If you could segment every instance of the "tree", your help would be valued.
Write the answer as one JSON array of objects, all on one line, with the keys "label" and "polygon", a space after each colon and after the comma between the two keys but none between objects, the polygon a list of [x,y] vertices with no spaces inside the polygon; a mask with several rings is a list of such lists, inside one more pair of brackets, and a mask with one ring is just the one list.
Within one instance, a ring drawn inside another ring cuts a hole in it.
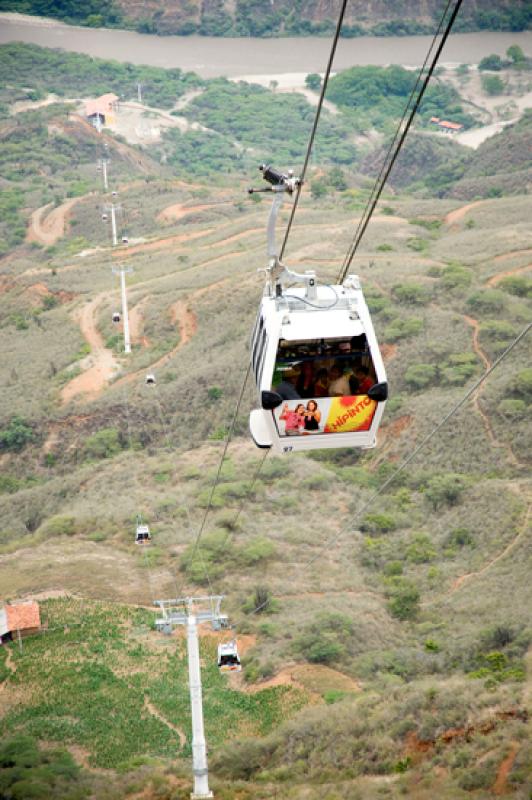
[{"label": "tree", "polygon": [[423,389],[429,386],[434,380],[436,376],[436,369],[434,365],[428,364],[418,364],[412,365],[406,370],[404,377],[407,384],[410,388],[417,389]]},{"label": "tree", "polygon": [[513,63],[515,65],[524,63],[526,61],[526,57],[521,47],[515,44],[507,48],[506,54]]},{"label": "tree", "polygon": [[464,476],[456,473],[449,473],[447,474],[437,475],[429,480],[425,495],[427,499],[431,504],[435,511],[443,505],[457,505],[465,488],[465,480]]},{"label": "tree", "polygon": [[503,81],[497,76],[486,76],[488,75],[482,77],[482,86],[487,95],[494,96],[499,95],[503,93],[505,87]]},{"label": "tree", "polygon": [[0,431],[0,450],[19,451],[34,438],[34,434],[33,430],[27,422],[22,418],[18,416],[13,416],[6,428]]},{"label": "tree", "polygon": [[307,88],[313,91],[318,92],[320,89],[322,80],[320,75],[316,73],[311,73],[306,76],[305,80],[305,84]]},{"label": "tree", "polygon": [[497,54],[492,54],[485,57],[479,62],[478,68],[482,71],[486,70],[495,71],[499,71],[502,69],[503,65],[502,59]]},{"label": "tree", "polygon": [[393,576],[389,581],[389,591],[390,599],[388,602],[388,609],[393,616],[402,621],[412,619],[416,616],[419,604],[420,594],[415,584],[411,581],[400,576]]}]

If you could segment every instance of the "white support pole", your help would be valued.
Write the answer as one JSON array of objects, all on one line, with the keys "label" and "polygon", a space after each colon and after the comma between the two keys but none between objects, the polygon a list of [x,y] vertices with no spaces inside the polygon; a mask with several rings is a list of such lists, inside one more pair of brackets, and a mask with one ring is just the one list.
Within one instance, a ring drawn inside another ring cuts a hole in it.
[{"label": "white support pole", "polygon": [[111,204],[111,216],[112,238],[112,242],[113,246],[117,246],[117,237],[116,214],[116,209],[114,204]]},{"label": "white support pole", "polygon": [[123,327],[124,335],[124,349],[125,353],[130,353],[131,349],[129,325],[127,299],[125,279],[125,269],[121,268],[120,273],[121,288],[122,308]]},{"label": "white support pole", "polygon": [[200,800],[214,797],[208,786],[208,773],[205,736],[204,731],[201,676],[198,639],[197,621],[194,613],[189,613],[187,624],[187,640],[190,696],[191,704],[192,730],[192,744],[194,789],[191,795],[191,800]]},{"label": "white support pole", "polygon": [[107,160],[103,158],[102,163],[103,183],[104,187],[104,191],[106,192],[108,191],[108,187],[107,166]]},{"label": "white support pole", "polygon": [[142,87],[140,81],[139,83],[137,83],[138,102],[141,103],[142,103]]}]

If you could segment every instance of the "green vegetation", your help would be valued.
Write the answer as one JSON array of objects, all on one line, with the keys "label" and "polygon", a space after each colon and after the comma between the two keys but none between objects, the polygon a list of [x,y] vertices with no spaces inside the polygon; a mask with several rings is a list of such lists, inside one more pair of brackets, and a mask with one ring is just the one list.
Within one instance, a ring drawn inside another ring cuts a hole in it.
[{"label": "green vegetation", "polygon": [[6,427],[0,430],[0,451],[13,451],[17,452],[22,450],[25,446],[35,438],[34,430],[28,422],[19,416],[13,416]]},{"label": "green vegetation", "polygon": [[482,77],[482,85],[483,89],[488,95],[493,96],[503,94],[505,86],[503,81],[497,76],[490,76],[486,75]]},{"label": "green vegetation", "polygon": [[40,749],[34,739],[28,736],[16,735],[0,743],[0,791],[7,800],[26,800],[31,797],[37,800],[47,800],[52,797],[62,800],[80,800],[89,796],[90,788],[80,783],[80,770],[70,753],[59,749],[47,750]]},{"label": "green vegetation", "polygon": [[[295,7],[286,0],[275,6],[265,6],[257,0],[239,0],[234,5],[227,2],[203,6],[199,10],[192,4],[181,4],[172,14],[164,13],[160,3],[147,7],[132,7],[121,0],[109,3],[102,0],[92,0],[81,8],[72,0],[53,2],[49,0],[1,0],[0,9],[47,16],[90,27],[118,27],[134,29],[142,33],[217,36],[252,36],[261,37],[286,36],[333,35],[336,21],[334,14],[326,15],[306,0]],[[410,6],[401,3],[389,8],[369,6],[368,12],[361,17],[352,13],[342,27],[341,36],[352,37],[367,35],[382,36],[401,36],[423,34],[433,34],[442,9],[432,0],[421,16],[413,13]],[[458,17],[455,24],[458,31],[488,30],[521,31],[530,26],[532,14],[526,1],[511,3],[505,2],[489,8],[467,7]],[[427,14],[434,19],[427,22]]]},{"label": "green vegetation", "polygon": [[[135,268],[128,281],[132,308],[143,303],[132,354],[115,353],[123,374],[99,392],[63,403],[59,392],[91,362],[77,315],[92,299],[95,326],[110,350],[118,341],[110,318],[119,297],[100,220],[102,196],[89,195],[71,209],[66,235],[49,251],[25,245],[10,249],[2,282],[2,436],[6,436],[0,481],[0,583],[5,599],[61,589],[81,599],[42,602],[44,634],[0,649],[3,708],[0,737],[28,736],[44,754],[67,746],[76,759],[106,772],[79,771],[64,790],[110,800],[131,796],[184,797],[190,793],[190,735],[184,638],[153,631],[152,598],[219,591],[234,629],[245,665],[242,676],[220,676],[215,666],[216,636],[201,637],[206,720],[215,795],[246,800],[396,796],[435,791],[441,799],[466,797],[464,786],[491,786],[514,741],[520,746],[507,781],[517,799],[527,781],[523,677],[530,634],[525,522],[532,380],[528,336],[465,404],[399,474],[395,471],[459,401],[473,381],[530,320],[529,250],[530,195],[496,197],[449,223],[448,213],[466,201],[435,196],[467,190],[480,198],[499,184],[500,168],[524,181],[527,118],[473,153],[424,132],[396,166],[399,176],[370,227],[357,264],[383,352],[392,393],[376,449],[320,451],[264,461],[247,438],[247,411],[256,401],[254,389],[247,387],[196,554],[192,546],[202,524],[248,358],[245,347],[256,311],[255,267],[263,263],[266,199],[258,206],[241,198],[268,146],[258,108],[278,96],[281,122],[300,107],[280,94],[205,82],[203,95],[190,104],[190,117],[213,125],[213,134],[195,130],[180,156],[184,136],[171,134],[148,155],[126,145],[124,159],[111,134],[104,134],[112,152],[111,173],[128,214],[130,235],[149,240],[115,254]],[[288,251],[293,263],[316,268],[324,284],[336,272],[375,174],[373,134],[364,141],[346,109],[333,118],[360,160],[337,164],[330,140],[326,159],[312,162]],[[78,131],[62,105],[14,115],[3,122],[14,169],[26,128],[30,162],[41,147],[45,174],[13,175],[8,188],[23,194],[20,217],[47,201],[57,207],[68,193],[96,189],[94,131]],[[132,542],[139,512],[153,533],[152,547],[141,549]],[[54,135],[65,135],[64,154],[78,148],[76,168],[54,160]],[[194,324],[178,349],[179,308],[188,308]],[[16,85],[16,75],[4,98],[39,97],[32,85]],[[249,114],[243,96],[258,118],[244,123],[245,144],[239,141],[239,117]],[[163,220],[162,210],[188,207],[189,218]],[[289,130],[301,145],[310,116]],[[288,167],[296,157],[297,145],[281,143]],[[143,376],[154,368],[157,389],[146,388]],[[137,156],[153,169],[139,180]],[[325,186],[325,198],[310,197],[313,184]],[[69,85],[58,60],[56,82]],[[218,85],[228,109],[215,104]]]},{"label": "green vegetation", "polygon": [[159,68],[105,60],[75,53],[69,53],[20,43],[3,45],[0,49],[0,71],[4,77],[5,87],[0,96],[3,102],[28,98],[28,87],[41,93],[53,93],[61,97],[97,96],[107,92],[113,92],[125,99],[136,98],[137,83],[142,83],[143,89],[154,107],[170,108],[185,92],[203,83],[200,78],[192,73],[186,73],[177,68],[167,70]]},{"label": "green vegetation", "polygon": [[[415,73],[398,66],[383,67],[366,66],[349,68],[330,79],[327,94],[328,98],[346,110],[363,129],[370,124],[378,128],[384,128],[390,119],[399,120],[416,80]],[[420,121],[427,124],[432,116],[450,118],[468,127],[474,123],[474,119],[462,107],[458,93],[448,84],[431,84],[428,88],[419,111]]]}]

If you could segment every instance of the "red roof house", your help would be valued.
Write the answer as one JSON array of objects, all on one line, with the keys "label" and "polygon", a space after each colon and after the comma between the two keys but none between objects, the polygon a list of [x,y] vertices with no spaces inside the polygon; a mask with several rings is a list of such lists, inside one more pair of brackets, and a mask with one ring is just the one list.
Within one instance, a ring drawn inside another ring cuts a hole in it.
[{"label": "red roof house", "polygon": [[11,640],[14,633],[24,636],[36,633],[40,630],[41,625],[39,604],[34,601],[18,601],[11,604],[5,604],[2,608],[0,605],[0,642]]}]

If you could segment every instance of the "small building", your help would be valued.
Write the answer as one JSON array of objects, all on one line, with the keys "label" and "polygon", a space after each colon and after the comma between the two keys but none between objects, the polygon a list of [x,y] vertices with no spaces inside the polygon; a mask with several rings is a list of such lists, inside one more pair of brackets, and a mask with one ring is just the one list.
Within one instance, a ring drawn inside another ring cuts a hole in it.
[{"label": "small building", "polygon": [[13,640],[13,638],[19,635],[23,637],[40,632],[41,626],[39,604],[35,601],[16,601],[16,602],[0,606],[0,644]]},{"label": "small building", "polygon": [[112,124],[115,119],[115,115],[118,109],[119,96],[111,93],[108,93],[96,99],[86,101],[85,106],[85,115],[94,127],[98,128],[106,124]]},{"label": "small building", "polygon": [[437,117],[431,117],[430,123],[437,126],[442,131],[449,134],[453,134],[459,132],[464,128],[463,124],[451,122],[452,121],[442,120]]}]

